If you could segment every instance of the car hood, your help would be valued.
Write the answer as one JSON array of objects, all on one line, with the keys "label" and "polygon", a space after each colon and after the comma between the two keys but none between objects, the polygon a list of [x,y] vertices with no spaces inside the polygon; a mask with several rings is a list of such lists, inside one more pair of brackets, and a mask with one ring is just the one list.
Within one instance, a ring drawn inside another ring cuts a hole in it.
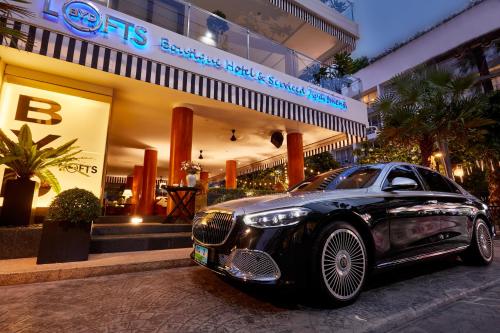
[{"label": "car hood", "polygon": [[269,195],[239,199],[229,201],[209,207],[208,209],[218,210],[217,209],[234,211],[236,215],[248,214],[256,212],[269,210],[288,207],[294,207],[303,206],[314,202],[326,200],[343,199],[355,197],[359,197],[361,195],[366,195],[368,189],[354,189],[352,190],[313,191],[311,192],[297,192]]}]

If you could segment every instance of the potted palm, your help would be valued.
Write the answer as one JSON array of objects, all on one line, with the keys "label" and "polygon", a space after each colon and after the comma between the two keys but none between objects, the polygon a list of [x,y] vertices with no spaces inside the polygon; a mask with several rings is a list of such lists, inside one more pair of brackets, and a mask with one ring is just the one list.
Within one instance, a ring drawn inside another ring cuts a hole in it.
[{"label": "potted palm", "polygon": [[41,264],[88,260],[92,223],[100,215],[101,209],[99,199],[92,193],[83,189],[74,188],[62,192],[56,196],[49,208],[47,218],[44,222],[37,260],[37,264]]},{"label": "potted palm", "polygon": [[58,167],[75,162],[79,160],[77,156],[81,151],[74,147],[75,139],[55,148],[45,148],[41,149],[37,144],[33,142],[31,131],[27,125],[23,125],[17,135],[18,142],[15,142],[7,137],[4,132],[0,129],[0,165],[5,165],[12,175],[12,178],[7,180],[4,189],[4,198],[3,205],[0,216],[0,225],[14,225],[21,226],[30,224],[34,216],[33,212],[34,206],[33,202],[36,197],[39,184],[34,180],[35,176],[42,183],[48,184],[56,193],[60,193],[60,185],[50,168],[54,167]]}]

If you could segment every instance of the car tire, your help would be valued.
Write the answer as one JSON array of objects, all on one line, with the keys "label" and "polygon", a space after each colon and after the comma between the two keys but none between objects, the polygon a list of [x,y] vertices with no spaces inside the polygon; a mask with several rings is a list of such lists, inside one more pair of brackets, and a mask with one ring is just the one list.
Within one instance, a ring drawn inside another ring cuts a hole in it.
[{"label": "car tire", "polygon": [[479,218],[476,222],[470,245],[460,256],[463,261],[467,264],[474,265],[486,265],[490,264],[493,260],[494,256],[494,246],[492,236],[490,232],[488,224],[483,220]]},{"label": "car tire", "polygon": [[363,239],[356,229],[348,223],[344,222],[335,222],[325,227],[318,235],[312,249],[313,262],[312,273],[312,286],[316,294],[321,300],[334,305],[346,305],[354,302],[361,292],[366,279],[368,268],[368,258],[365,245]]}]

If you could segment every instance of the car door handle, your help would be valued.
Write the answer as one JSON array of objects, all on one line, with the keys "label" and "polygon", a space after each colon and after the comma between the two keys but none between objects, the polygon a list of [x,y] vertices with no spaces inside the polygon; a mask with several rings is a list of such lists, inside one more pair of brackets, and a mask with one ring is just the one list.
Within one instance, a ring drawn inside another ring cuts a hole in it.
[{"label": "car door handle", "polygon": [[424,203],[425,204],[436,204],[439,202],[436,200],[429,200]]}]

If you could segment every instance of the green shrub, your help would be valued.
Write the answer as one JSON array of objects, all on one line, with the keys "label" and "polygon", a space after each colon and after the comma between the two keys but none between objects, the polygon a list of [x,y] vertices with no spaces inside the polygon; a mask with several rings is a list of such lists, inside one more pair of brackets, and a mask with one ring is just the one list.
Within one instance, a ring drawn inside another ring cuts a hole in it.
[{"label": "green shrub", "polygon": [[81,223],[90,222],[96,219],[101,213],[100,201],[94,194],[89,191],[82,189],[75,188],[66,190],[57,195],[50,205],[47,218],[53,221],[68,221],[71,223]]}]

